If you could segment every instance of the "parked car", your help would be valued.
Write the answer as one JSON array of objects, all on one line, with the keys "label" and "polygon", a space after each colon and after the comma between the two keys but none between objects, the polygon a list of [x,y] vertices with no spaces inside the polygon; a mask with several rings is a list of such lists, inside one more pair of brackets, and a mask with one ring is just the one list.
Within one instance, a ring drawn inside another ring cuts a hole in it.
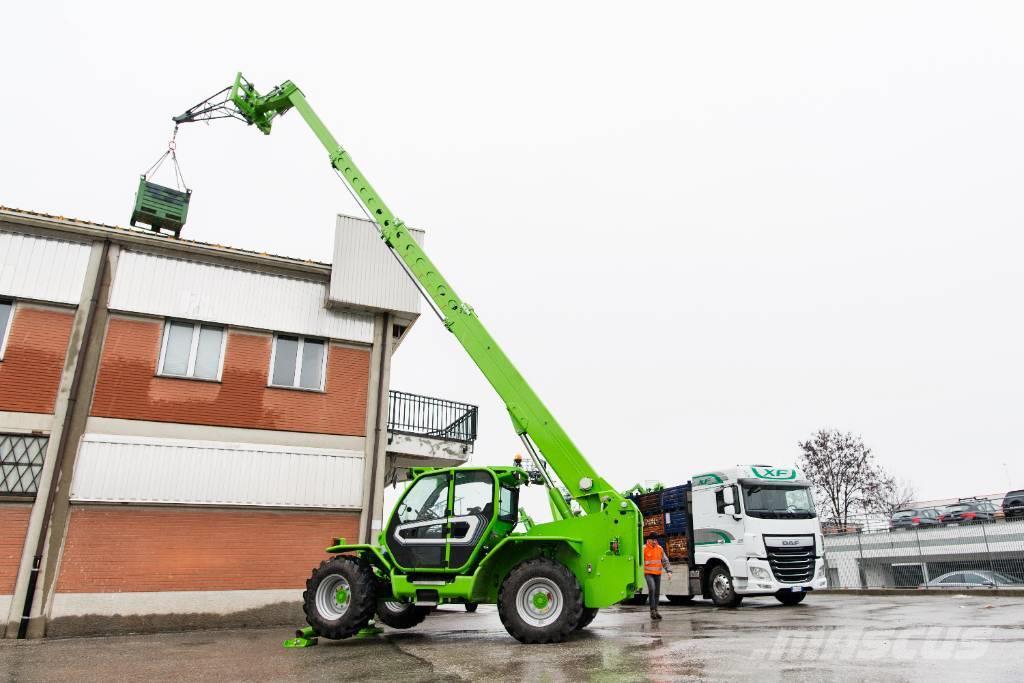
[{"label": "parked car", "polygon": [[1024,518],[1024,490],[1017,490],[1006,493],[1002,504],[1002,508],[1006,520],[1019,519]]},{"label": "parked car", "polygon": [[971,502],[962,502],[948,506],[938,519],[942,525],[952,525],[994,522],[998,511],[994,504],[989,499]]},{"label": "parked car", "polygon": [[982,588],[1003,587],[1024,588],[1024,582],[1012,576],[998,572],[987,570],[965,570],[946,573],[928,582],[928,587],[947,588]]},{"label": "parked car", "polygon": [[903,510],[899,510],[893,513],[890,522],[890,530],[909,529],[923,527],[932,527],[939,526],[940,511],[934,508],[910,508]]}]

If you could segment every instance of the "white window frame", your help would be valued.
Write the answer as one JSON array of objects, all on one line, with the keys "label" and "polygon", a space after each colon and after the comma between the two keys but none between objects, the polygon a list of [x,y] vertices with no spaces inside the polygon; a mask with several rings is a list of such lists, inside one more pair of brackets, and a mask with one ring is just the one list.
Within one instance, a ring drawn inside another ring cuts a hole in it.
[{"label": "white window frame", "polygon": [[[322,393],[326,392],[326,373],[330,342],[327,338],[308,337],[309,341],[323,342],[324,348],[321,371],[321,380],[319,388],[307,388],[300,385],[303,351],[307,337],[302,335],[275,332],[273,336],[270,363],[268,374],[267,387]],[[293,380],[292,385],[280,385],[273,382],[277,345],[279,336],[293,337],[298,339]]]},{"label": "white window frame", "polygon": [[11,307],[9,318],[5,327],[3,336],[0,340],[0,362],[4,359],[8,342],[13,324],[17,306],[17,302],[12,299],[1,299],[2,303],[10,303]]},{"label": "white window frame", "polygon": [[[218,382],[222,380],[228,330],[226,326],[196,321],[177,319],[166,319],[164,324],[157,370],[157,375],[161,377],[212,382]],[[193,328],[187,371],[183,376],[164,372],[164,364],[171,323],[191,324]],[[212,378],[195,377],[194,374],[200,331],[203,325],[208,327],[220,329],[222,333],[222,341],[216,377]]]}]

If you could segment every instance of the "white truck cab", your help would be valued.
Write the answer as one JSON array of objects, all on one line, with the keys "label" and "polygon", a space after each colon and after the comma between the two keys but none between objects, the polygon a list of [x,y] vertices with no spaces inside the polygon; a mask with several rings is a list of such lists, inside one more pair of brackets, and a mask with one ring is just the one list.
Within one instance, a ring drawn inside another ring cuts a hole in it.
[{"label": "white truck cab", "polygon": [[795,467],[783,468],[765,465],[750,465],[705,472],[693,477],[690,483],[687,531],[688,551],[686,562],[672,563],[673,575],[662,579],[662,592],[675,604],[688,602],[698,596],[711,599],[718,606],[738,606],[745,596],[774,596],[785,605],[797,604],[812,590],[825,588],[827,583],[822,555],[822,536],[808,482]]}]

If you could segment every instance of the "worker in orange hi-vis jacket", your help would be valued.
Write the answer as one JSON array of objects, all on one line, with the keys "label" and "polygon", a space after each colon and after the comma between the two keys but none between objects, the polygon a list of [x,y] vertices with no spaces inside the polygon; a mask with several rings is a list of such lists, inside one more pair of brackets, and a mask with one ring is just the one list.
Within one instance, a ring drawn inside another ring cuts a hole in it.
[{"label": "worker in orange hi-vis jacket", "polygon": [[671,576],[672,572],[665,551],[655,538],[648,538],[643,550],[644,556],[644,571],[649,595],[650,615],[652,620],[658,620],[662,618],[658,611],[661,577],[663,570]]}]

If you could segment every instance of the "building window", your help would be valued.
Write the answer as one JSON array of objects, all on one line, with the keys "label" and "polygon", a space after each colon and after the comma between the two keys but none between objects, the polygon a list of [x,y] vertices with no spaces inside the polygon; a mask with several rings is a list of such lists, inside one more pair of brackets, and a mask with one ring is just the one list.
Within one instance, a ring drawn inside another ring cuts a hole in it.
[{"label": "building window", "polygon": [[324,340],[284,335],[275,335],[271,364],[270,386],[284,387],[323,391],[326,362],[326,344]]},{"label": "building window", "polygon": [[219,380],[221,376],[223,352],[226,336],[223,328],[204,324],[179,321],[168,321],[165,326],[159,366],[159,374],[168,376],[209,380]]},{"label": "building window", "polygon": [[0,434],[0,495],[36,495],[39,478],[48,441],[48,437]]},{"label": "building window", "polygon": [[0,300],[0,360],[3,359],[11,326],[13,315],[13,302],[9,301]]}]

